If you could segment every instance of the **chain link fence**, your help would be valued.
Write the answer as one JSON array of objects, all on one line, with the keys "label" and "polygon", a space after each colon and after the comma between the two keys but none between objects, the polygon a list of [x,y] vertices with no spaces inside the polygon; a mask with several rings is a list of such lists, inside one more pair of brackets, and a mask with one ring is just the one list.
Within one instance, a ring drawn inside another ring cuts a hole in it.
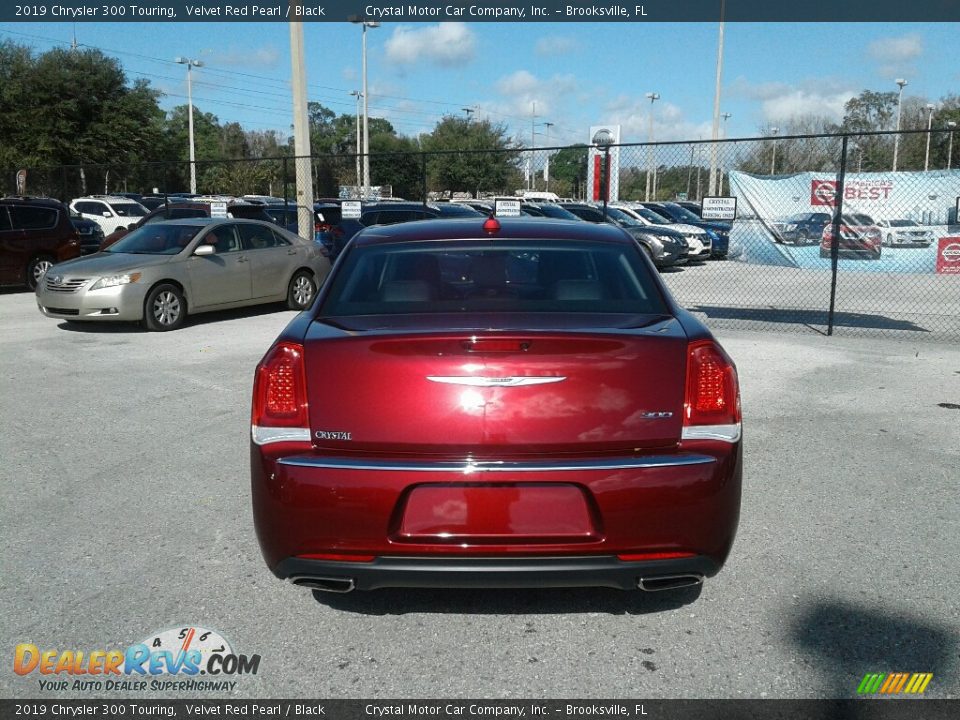
[{"label": "chain link fence", "polygon": [[[957,215],[960,181],[952,139],[946,132],[909,131],[852,135],[808,135],[612,145],[605,149],[587,145],[525,149],[370,154],[368,175],[361,155],[312,156],[308,167],[292,157],[196,163],[197,192],[209,195],[260,195],[278,197],[296,205],[296,188],[310,172],[315,199],[400,198],[425,202],[546,192],[571,201],[617,204],[648,202],[658,212],[730,237],[727,258],[665,269],[663,277],[680,302],[716,327],[942,338],[960,336],[960,226]],[[190,166],[188,162],[131,163],[27,169],[27,193],[69,200],[86,194],[172,192],[189,190]],[[704,197],[736,198],[736,219],[709,221],[695,216]],[[1,192],[15,194],[17,167],[4,170]],[[686,216],[675,206],[661,203],[687,203]]]}]

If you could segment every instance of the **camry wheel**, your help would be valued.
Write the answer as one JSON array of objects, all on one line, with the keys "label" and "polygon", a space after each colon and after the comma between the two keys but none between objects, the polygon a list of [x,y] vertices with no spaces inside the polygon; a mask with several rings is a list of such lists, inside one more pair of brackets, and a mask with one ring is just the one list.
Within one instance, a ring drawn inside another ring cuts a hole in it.
[{"label": "camry wheel", "polygon": [[287,305],[291,310],[301,311],[310,306],[317,292],[317,285],[313,276],[308,272],[304,270],[299,270],[293,277],[290,282],[288,290]]},{"label": "camry wheel", "polygon": [[176,286],[169,284],[161,284],[152,289],[146,299],[144,311],[144,326],[151,331],[166,331],[178,329],[186,319],[186,303],[182,293]]},{"label": "camry wheel", "polygon": [[40,281],[44,275],[54,264],[54,260],[48,256],[41,256],[31,260],[26,269],[26,277],[27,285],[30,290],[35,290]]}]

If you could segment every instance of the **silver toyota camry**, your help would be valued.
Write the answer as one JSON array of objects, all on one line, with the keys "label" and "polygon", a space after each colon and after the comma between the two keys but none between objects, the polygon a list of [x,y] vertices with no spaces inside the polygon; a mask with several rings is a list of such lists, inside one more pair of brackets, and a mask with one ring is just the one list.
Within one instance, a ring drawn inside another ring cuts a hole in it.
[{"label": "silver toyota camry", "polygon": [[188,314],[282,301],[291,309],[302,310],[311,304],[331,265],[319,246],[270,223],[252,220],[199,218],[150,223],[134,231],[102,252],[53,266],[36,286],[38,308],[49,317],[71,321],[140,321],[148,330],[163,331],[180,328]]}]

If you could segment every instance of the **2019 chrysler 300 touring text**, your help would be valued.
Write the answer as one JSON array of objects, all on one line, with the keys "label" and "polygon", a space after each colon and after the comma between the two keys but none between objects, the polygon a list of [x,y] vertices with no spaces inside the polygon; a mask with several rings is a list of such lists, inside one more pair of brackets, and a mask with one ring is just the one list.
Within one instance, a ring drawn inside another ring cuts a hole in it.
[{"label": "2019 chrysler 300 touring text", "polygon": [[549,219],[440,220],[366,229],[352,239],[312,307],[294,318],[256,368],[252,404],[251,480],[255,526],[265,560],[274,574],[308,588],[338,592],[394,587],[556,587],[589,586],[656,590],[695,585],[721,570],[733,542],[739,518],[742,455],[739,389],[735,365],[705,326],[675,303],[635,240],[618,227]]}]

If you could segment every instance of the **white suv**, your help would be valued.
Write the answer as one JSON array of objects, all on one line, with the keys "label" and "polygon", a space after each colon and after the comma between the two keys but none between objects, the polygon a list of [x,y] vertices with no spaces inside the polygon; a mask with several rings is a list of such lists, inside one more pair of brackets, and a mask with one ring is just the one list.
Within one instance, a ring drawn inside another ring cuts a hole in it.
[{"label": "white suv", "polygon": [[84,217],[100,225],[106,236],[121,227],[125,228],[138,222],[148,211],[144,206],[133,200],[119,196],[97,195],[74,199],[69,207]]}]

